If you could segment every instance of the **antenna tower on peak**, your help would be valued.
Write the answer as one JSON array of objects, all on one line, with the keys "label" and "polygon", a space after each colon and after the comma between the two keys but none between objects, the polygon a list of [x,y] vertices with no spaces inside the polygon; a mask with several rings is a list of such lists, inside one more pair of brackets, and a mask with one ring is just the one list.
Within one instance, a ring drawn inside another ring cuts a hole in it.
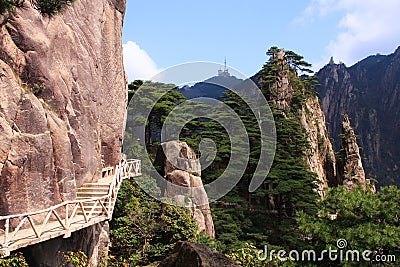
[{"label": "antenna tower on peak", "polygon": [[230,77],[231,76],[227,67],[226,58],[225,56],[224,63],[224,68],[223,70],[219,69],[218,72],[218,76],[226,77]]}]

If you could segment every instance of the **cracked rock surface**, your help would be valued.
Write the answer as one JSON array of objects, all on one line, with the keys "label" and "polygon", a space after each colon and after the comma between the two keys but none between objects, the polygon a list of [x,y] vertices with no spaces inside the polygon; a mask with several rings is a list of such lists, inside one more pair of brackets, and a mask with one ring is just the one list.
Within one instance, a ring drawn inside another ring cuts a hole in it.
[{"label": "cracked rock surface", "polygon": [[102,167],[116,165],[120,159],[120,151],[125,121],[127,96],[125,75],[122,58],[122,27],[126,1],[112,0],[79,0],[66,8],[62,14],[51,18],[44,17],[37,11],[30,7],[18,10],[15,14],[0,17],[0,215],[21,213],[45,208],[63,201],[75,199],[76,189],[85,182],[95,180]]}]

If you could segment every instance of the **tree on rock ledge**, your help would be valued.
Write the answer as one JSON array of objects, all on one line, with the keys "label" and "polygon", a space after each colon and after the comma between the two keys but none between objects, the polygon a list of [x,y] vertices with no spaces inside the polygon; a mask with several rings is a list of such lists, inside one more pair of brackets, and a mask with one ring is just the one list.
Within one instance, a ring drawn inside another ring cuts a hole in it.
[{"label": "tree on rock ledge", "polygon": [[[46,15],[50,17],[55,15],[61,12],[65,6],[69,5],[70,4],[76,0],[29,0],[30,4],[37,10],[41,12],[41,14]],[[0,0],[0,14],[2,14],[6,12],[6,11],[13,12],[14,12],[16,8],[24,8],[25,6],[25,0]]]}]

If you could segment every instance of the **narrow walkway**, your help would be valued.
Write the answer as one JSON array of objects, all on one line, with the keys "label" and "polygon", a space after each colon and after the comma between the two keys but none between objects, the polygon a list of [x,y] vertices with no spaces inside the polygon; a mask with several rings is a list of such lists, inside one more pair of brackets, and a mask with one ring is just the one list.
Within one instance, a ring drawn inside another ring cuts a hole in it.
[{"label": "narrow walkway", "polygon": [[140,160],[127,160],[114,167],[107,167],[102,170],[102,178],[95,183],[85,183],[77,192],[77,199],[73,201],[67,201],[43,210],[20,214],[4,216],[0,216],[0,257],[4,257],[9,256],[11,251],[61,236],[67,238],[71,236],[71,233],[98,223],[112,218],[113,211],[119,188],[124,179],[136,177],[141,175],[141,171]]}]

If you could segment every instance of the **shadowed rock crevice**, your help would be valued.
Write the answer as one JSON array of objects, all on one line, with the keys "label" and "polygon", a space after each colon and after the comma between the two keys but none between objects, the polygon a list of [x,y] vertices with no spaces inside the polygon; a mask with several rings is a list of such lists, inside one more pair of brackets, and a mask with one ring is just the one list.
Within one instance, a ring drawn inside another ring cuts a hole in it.
[{"label": "shadowed rock crevice", "polygon": [[107,254],[109,242],[109,238],[108,234],[109,228],[108,222],[102,222],[83,229],[77,232],[72,233],[71,237],[67,239],[60,237],[41,243],[40,245],[30,246],[21,250],[24,254],[28,262],[29,266],[46,266],[50,267],[59,266],[64,263],[62,253],[70,251],[83,251],[88,257],[90,266],[100,266],[101,258]]}]

